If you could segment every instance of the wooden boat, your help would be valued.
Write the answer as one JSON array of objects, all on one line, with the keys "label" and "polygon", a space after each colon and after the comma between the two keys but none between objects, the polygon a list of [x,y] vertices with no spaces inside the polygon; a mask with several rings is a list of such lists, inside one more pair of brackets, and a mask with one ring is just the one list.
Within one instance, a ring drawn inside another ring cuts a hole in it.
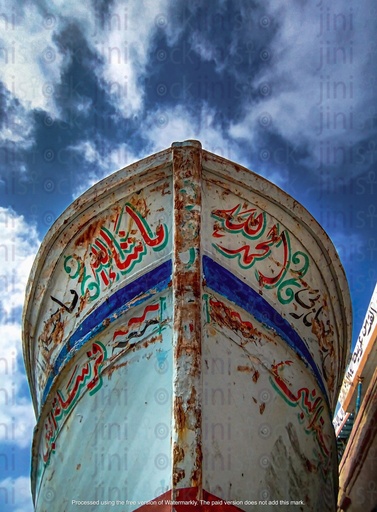
[{"label": "wooden boat", "polygon": [[283,510],[330,511],[336,509],[337,461],[332,417],[343,375],[351,334],[350,298],[344,272],[331,241],[309,213],[292,198],[257,174],[202,149],[198,141],[185,141],[119,171],[89,189],[66,210],[47,234],[32,269],[24,312],[24,356],[37,418],[32,455],[32,489],[37,511],[66,510],[108,510],[114,506],[123,511],[166,510]]}]

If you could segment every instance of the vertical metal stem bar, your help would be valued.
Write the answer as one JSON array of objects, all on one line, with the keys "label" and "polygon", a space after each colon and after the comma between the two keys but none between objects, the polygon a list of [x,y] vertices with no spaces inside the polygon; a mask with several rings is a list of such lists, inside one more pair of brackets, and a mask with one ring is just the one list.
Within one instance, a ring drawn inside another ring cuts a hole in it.
[{"label": "vertical metal stem bar", "polygon": [[196,141],[186,141],[182,143],[172,143],[173,159],[174,242],[173,255],[174,348],[173,417],[173,489],[172,498],[178,500],[184,497],[184,489],[197,488],[196,499],[202,499],[202,443],[201,420],[201,265],[200,242],[201,206],[201,144]]}]

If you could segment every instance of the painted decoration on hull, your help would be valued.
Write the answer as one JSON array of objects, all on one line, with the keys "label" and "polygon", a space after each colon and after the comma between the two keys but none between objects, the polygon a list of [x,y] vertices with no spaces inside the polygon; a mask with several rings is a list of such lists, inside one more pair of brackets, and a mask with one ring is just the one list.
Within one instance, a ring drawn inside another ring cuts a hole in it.
[{"label": "painted decoration on hull", "polygon": [[[151,374],[164,375],[164,383],[167,373],[171,382],[171,350],[169,350],[171,337],[171,298],[168,294],[161,296],[136,308],[117,320],[114,324],[101,333],[101,342],[98,338],[92,342],[63,380],[48,399],[51,404],[43,424],[39,446],[38,469],[38,487],[49,472],[56,470],[56,466],[66,448],[64,440],[68,434],[72,421],[71,414],[87,416],[88,411],[98,407],[97,395],[106,382],[107,393],[118,395],[122,389],[133,389],[137,381],[131,383],[124,379],[115,386],[123,367],[127,375],[131,372],[131,367],[137,367],[141,360],[145,360]],[[98,421],[91,421],[81,427],[90,441],[98,430]],[[162,394],[161,382],[156,381],[151,391],[156,394],[156,403],[168,404],[168,400],[157,395]],[[138,402],[138,394],[135,388],[134,406],[147,408],[144,402]],[[127,415],[129,423],[133,421],[130,407],[126,407],[122,412]],[[78,463],[81,467],[85,467],[85,457],[90,459],[89,455],[83,455],[84,459]],[[103,403],[96,413],[102,414]],[[159,439],[162,435],[159,429],[156,435]],[[164,426],[163,438],[166,438],[165,431],[168,426]],[[79,442],[84,446],[87,441],[83,439]],[[118,377],[114,380],[114,371]]]},{"label": "painted decoration on hull", "polygon": [[[147,209],[145,200],[142,207],[138,209],[130,203],[125,203],[120,212],[116,216],[110,229],[104,226],[100,228],[98,235],[94,236],[90,244],[90,259],[88,263],[75,255],[65,256],[64,269],[70,278],[80,283],[80,298],[87,294],[89,302],[97,299],[100,295],[101,291],[109,287],[131,272],[137,264],[142,262],[147,252],[148,247],[155,251],[160,251],[165,248],[168,242],[168,229],[166,224],[158,224],[153,231],[141,212]],[[125,230],[123,218],[128,216],[136,225],[137,230]],[[134,236],[138,230],[140,236]]]},{"label": "painted decoration on hull", "polygon": [[[156,185],[145,188],[142,194],[135,194],[122,202],[116,204],[85,226],[73,239],[61,255],[52,275],[49,295],[45,296],[42,306],[36,332],[37,346],[35,352],[38,404],[41,400],[40,390],[45,389],[47,369],[53,367],[62,349],[63,340],[69,339],[97,304],[102,301],[104,296],[121,287],[125,281],[132,280],[149,265],[158,265],[171,251],[171,220],[169,220],[169,205],[159,195],[153,194]],[[165,194],[170,194],[170,181],[164,181],[160,187],[164,185]]]},{"label": "painted decoration on hull", "polygon": [[[279,500],[274,505],[296,499],[310,510],[332,511],[335,504],[333,467],[335,448],[334,434],[329,423],[329,408],[325,398],[313,375],[304,371],[305,365],[294,349],[290,348],[278,333],[280,319],[276,316],[276,330],[253,317],[239,305],[208,289],[204,297],[205,325],[203,347],[203,445],[204,489],[226,500],[238,499],[244,503],[252,500],[269,502]],[[255,510],[255,505],[240,506],[244,510]],[[255,479],[255,466],[248,463],[254,460],[259,469]],[[232,420],[236,414],[239,420],[235,424]],[[314,473],[320,477],[313,482]],[[246,485],[240,486],[239,481],[244,481]]]},{"label": "painted decoration on hull", "polygon": [[[310,390],[306,386],[294,391],[294,384],[288,384],[284,374],[284,368],[297,365],[294,360],[284,360],[269,366],[269,380],[274,389],[290,407],[298,407],[298,421],[304,428],[306,433],[315,437],[322,460],[321,469],[325,481],[330,464],[330,456],[331,448],[324,434],[323,429],[328,408],[327,404],[315,387]],[[234,334],[238,335],[240,347],[251,346],[261,347],[268,343],[277,344],[285,341],[276,337],[276,330],[267,328],[266,324],[262,325],[255,319],[251,322],[247,313],[243,310],[243,319],[240,312],[211,295],[205,295],[207,321],[214,323],[222,327],[230,338],[234,340]],[[252,378],[255,383],[260,379],[258,370],[251,371],[249,367],[238,366],[237,370],[252,373]],[[249,356],[261,364],[262,359],[258,356],[259,350],[255,348]],[[261,410],[265,407],[261,404]]]},{"label": "painted decoration on hull", "polygon": [[281,375],[282,368],[287,365],[293,365],[295,361],[287,360],[271,366],[272,375],[269,380],[274,388],[289,406],[299,408],[298,419],[299,424],[303,426],[305,433],[315,437],[317,448],[312,451],[319,462],[318,467],[321,473],[324,482],[326,482],[329,471],[332,469],[331,442],[324,433],[325,418],[329,416],[324,400],[318,393],[316,388],[309,389],[308,387],[303,387],[297,390],[293,391]]},{"label": "painted decoration on hull", "polygon": [[47,463],[51,454],[55,449],[57,437],[66,417],[86,390],[91,395],[95,394],[102,385],[102,370],[119,357],[120,351],[126,352],[146,337],[160,336],[168,321],[166,314],[166,297],[161,297],[159,301],[145,306],[141,314],[134,313],[124,324],[113,326],[111,330],[102,334],[107,338],[110,337],[106,347],[100,340],[93,343],[82,360],[80,364],[76,364],[74,368],[70,373],[64,388],[58,389],[51,400],[51,409],[48,414],[44,426],[44,435],[45,449],[42,456],[43,462]]},{"label": "painted decoration on hull", "polygon": [[77,401],[84,391],[88,391],[90,395],[95,394],[102,385],[102,380],[101,371],[104,363],[107,359],[107,351],[105,346],[99,341],[93,343],[90,350],[86,353],[87,361],[80,366],[77,364],[71,373],[68,381],[64,389],[58,389],[52,400],[51,409],[48,414],[44,426],[44,431],[43,436],[45,445],[43,450],[42,459],[45,464],[49,461],[51,453],[55,452],[57,437],[66,417],[75,405]]},{"label": "painted decoration on hull", "polygon": [[334,393],[337,384],[334,363],[339,348],[334,344],[335,324],[334,316],[323,286],[319,291],[319,284],[324,280],[307,250],[287,226],[273,216],[274,208],[267,206],[265,201],[265,209],[255,205],[252,200],[245,200],[227,191],[226,204],[232,207],[219,208],[225,190],[206,182],[205,191],[208,208],[204,223],[212,237],[205,239],[205,252],[235,273],[247,279],[250,285],[274,305],[281,315],[296,327],[297,331],[303,333],[302,338],[321,373],[326,383],[327,391],[331,400],[335,400]]}]

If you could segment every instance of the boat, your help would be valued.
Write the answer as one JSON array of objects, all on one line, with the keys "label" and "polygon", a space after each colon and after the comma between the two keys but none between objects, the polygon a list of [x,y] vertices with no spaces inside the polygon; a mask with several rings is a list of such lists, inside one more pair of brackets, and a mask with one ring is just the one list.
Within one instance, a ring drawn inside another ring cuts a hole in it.
[{"label": "boat", "polygon": [[198,140],[172,143],[171,147],[111,174],[75,200],[49,230],[38,253],[28,283],[23,318],[23,344],[24,358],[37,420],[33,438],[31,482],[35,511],[72,511],[83,505],[86,510],[156,511],[209,510],[276,510],[335,511],[338,488],[336,443],[332,420],[343,376],[351,337],[351,303],[345,274],[333,244],[314,218],[293,198],[256,173],[203,149]]}]

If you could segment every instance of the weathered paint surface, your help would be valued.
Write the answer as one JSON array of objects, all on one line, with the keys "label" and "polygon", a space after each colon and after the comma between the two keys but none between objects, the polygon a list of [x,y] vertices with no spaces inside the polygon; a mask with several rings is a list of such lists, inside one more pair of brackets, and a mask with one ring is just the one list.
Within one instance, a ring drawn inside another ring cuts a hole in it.
[{"label": "weathered paint surface", "polygon": [[350,334],[350,302],[344,274],[331,242],[309,214],[289,196],[253,173],[202,150],[199,142],[187,141],[118,172],[89,190],[65,212],[46,238],[33,268],[24,315],[24,355],[37,416],[33,450],[32,487],[37,510],[77,510],[74,501],[94,501],[88,510],[108,510],[109,502],[119,500],[122,510],[180,510],[183,506],[203,510],[284,510],[335,510],[337,485],[335,440],[331,420],[344,369]]},{"label": "weathered paint surface", "polygon": [[[277,219],[278,212],[273,204],[266,200],[263,209],[255,204],[257,202],[252,195],[249,201],[240,202],[240,198],[228,191],[224,182],[219,185],[207,180],[205,190],[206,202],[209,207],[206,211],[207,215],[203,222],[212,238],[206,237],[204,241],[204,250],[231,271],[248,279],[254,289],[273,303],[275,309],[287,320],[295,323],[305,345],[305,351],[314,362],[312,368],[323,382],[329,397],[336,398],[336,388],[340,384],[337,380],[336,363],[339,359],[341,349],[334,342],[336,325],[332,303],[325,282],[319,287],[323,277],[311,254],[313,243],[301,228],[289,229],[290,216],[282,221]],[[218,209],[222,203],[235,206],[231,208]]]},{"label": "weathered paint surface", "polygon": [[[118,319],[89,345],[51,394],[48,402],[52,404],[43,421],[39,422],[40,431],[36,437],[39,449],[36,469],[37,510],[51,510],[51,506],[63,497],[55,494],[54,482],[63,481],[72,487],[72,492],[65,496],[64,506],[70,509],[72,499],[83,500],[89,497],[94,501],[100,500],[121,499],[128,495],[130,482],[126,476],[128,472],[139,475],[131,490],[134,500],[152,499],[163,480],[169,488],[171,458],[170,435],[172,384],[172,356],[171,293],[156,296],[147,306],[143,304]],[[154,467],[153,475],[143,471],[146,460]],[[66,449],[72,443],[71,439],[77,440],[74,450]],[[135,401],[135,395],[143,398]]]},{"label": "weathered paint surface", "polygon": [[172,470],[173,500],[176,495],[176,490],[182,488],[197,488],[196,500],[202,499],[202,447],[201,414],[202,407],[201,392],[201,256],[200,252],[201,196],[201,146],[197,143],[190,143],[189,150],[185,145],[173,146],[174,222],[173,286],[174,327],[173,343],[175,367],[173,407],[174,415],[172,438],[173,448],[173,466]]},{"label": "weathered paint surface", "polygon": [[161,190],[167,195],[172,194],[169,179],[135,193],[122,202],[113,204],[94,219],[89,219],[61,254],[53,271],[49,285],[49,294],[46,294],[40,307],[40,318],[44,319],[39,323],[35,336],[37,342],[34,354],[34,362],[36,366],[37,397],[39,406],[46,392],[46,386],[53,375],[51,371],[59,357],[64,340],[69,340],[89,313],[100,303],[126,282],[130,277],[143,271],[151,264],[163,259],[171,250],[171,206],[165,200]]},{"label": "weathered paint surface", "polygon": [[[203,363],[204,385],[203,408],[203,439],[205,488],[214,494],[226,496],[243,481],[250,482],[258,475],[255,495],[268,500],[285,500],[285,496],[289,496],[291,500],[304,501],[306,506],[313,510],[334,510],[334,488],[336,480],[336,446],[330,420],[331,414],[324,396],[314,376],[309,374],[303,360],[298,359],[295,350],[288,347],[283,338],[293,333],[282,332],[280,326],[285,322],[276,316],[259,321],[244,309],[245,303],[234,295],[234,282],[232,278],[230,289],[224,293],[233,299],[232,303],[209,290],[206,300],[206,324]],[[246,502],[249,498],[250,492],[246,485],[238,491],[238,498]],[[308,479],[309,474],[321,481],[322,495],[317,495],[318,490]],[[226,283],[228,276],[221,271],[222,281]],[[245,284],[240,281],[237,285],[245,290]]]}]

